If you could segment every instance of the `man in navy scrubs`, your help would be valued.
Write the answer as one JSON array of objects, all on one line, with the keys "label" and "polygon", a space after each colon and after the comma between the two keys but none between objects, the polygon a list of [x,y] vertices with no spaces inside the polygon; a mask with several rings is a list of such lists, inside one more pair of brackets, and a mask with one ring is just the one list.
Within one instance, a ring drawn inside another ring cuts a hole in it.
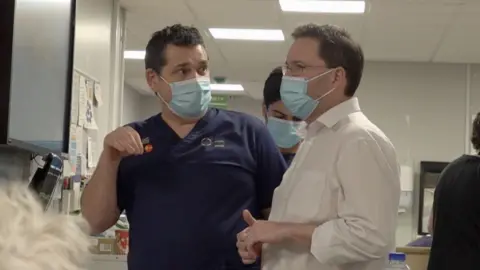
[{"label": "man in navy scrubs", "polygon": [[86,188],[82,200],[82,210],[94,233],[102,232],[114,224],[122,211],[126,212],[130,225],[130,250],[128,256],[128,270],[157,270],[161,269],[190,270],[256,269],[258,265],[250,267],[243,265],[236,251],[236,234],[247,226],[242,218],[242,210],[247,209],[256,217],[265,218],[268,214],[274,190],[281,181],[286,165],[267,129],[262,122],[255,118],[242,113],[208,108],[211,97],[208,58],[202,37],[196,28],[179,25],[173,25],[155,33],[147,45],[145,58],[147,82],[160,101],[162,113],[143,121],[119,128],[106,136],[103,151],[96,171]]},{"label": "man in navy scrubs", "polygon": [[280,87],[283,75],[282,67],[276,67],[270,74],[265,83],[263,93],[264,102],[263,107],[263,112],[267,126],[282,154],[282,155],[289,166],[295,155],[300,144],[301,140],[297,132],[302,120],[297,117],[293,116],[291,112],[286,108],[280,96]]}]

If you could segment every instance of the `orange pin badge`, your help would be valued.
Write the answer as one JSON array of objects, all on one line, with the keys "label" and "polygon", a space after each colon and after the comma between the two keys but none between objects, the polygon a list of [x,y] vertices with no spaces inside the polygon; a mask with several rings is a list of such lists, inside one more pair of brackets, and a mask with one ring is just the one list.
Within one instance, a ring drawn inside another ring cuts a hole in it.
[{"label": "orange pin badge", "polygon": [[150,153],[153,149],[153,146],[150,144],[146,144],[148,145],[145,145],[144,149],[146,153]]}]

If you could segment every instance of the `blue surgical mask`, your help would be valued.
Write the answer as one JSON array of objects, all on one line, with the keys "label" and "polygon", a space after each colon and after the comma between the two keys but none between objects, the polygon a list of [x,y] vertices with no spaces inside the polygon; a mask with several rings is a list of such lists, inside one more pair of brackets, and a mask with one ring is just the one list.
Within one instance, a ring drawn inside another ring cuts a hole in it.
[{"label": "blue surgical mask", "polygon": [[280,89],[281,98],[288,110],[290,110],[294,116],[304,120],[310,116],[310,115],[319,104],[320,100],[335,90],[335,87],[320,97],[316,99],[311,98],[307,93],[308,87],[308,83],[313,80],[317,79],[329,73],[335,69],[331,69],[310,79],[299,77],[283,76]]},{"label": "blue surgical mask", "polygon": [[273,117],[269,117],[267,123],[267,127],[273,137],[275,142],[278,147],[287,149],[292,147],[299,143],[301,140],[297,133],[297,129],[300,123],[289,121],[284,120]]},{"label": "blue surgical mask", "polygon": [[168,83],[161,76],[160,78],[170,85],[172,96],[170,103],[166,103],[162,97],[157,92],[156,94],[170,109],[174,113],[182,118],[189,119],[200,117],[204,115],[212,98],[211,93],[211,87],[210,78],[206,77],[195,78],[188,80],[178,82]]}]

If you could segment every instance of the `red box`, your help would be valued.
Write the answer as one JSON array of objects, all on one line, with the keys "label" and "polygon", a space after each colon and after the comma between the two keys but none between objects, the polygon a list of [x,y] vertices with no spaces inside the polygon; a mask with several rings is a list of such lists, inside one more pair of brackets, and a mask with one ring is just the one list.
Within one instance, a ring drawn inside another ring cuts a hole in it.
[{"label": "red box", "polygon": [[129,246],[129,231],[127,230],[117,230],[115,231],[116,241],[116,253],[120,255],[126,255],[128,254]]}]

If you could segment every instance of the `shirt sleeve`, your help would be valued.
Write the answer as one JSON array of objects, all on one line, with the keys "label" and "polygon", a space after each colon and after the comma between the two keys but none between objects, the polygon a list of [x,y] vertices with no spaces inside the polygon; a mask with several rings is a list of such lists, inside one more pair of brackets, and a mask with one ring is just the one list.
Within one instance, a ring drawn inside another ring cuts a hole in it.
[{"label": "shirt sleeve", "polygon": [[287,168],[285,161],[274,141],[266,127],[263,124],[258,127],[255,143],[257,156],[257,168],[255,180],[256,184],[257,200],[260,210],[263,210],[271,208],[272,200],[274,191],[281,183],[283,175]]},{"label": "shirt sleeve", "polygon": [[394,247],[396,223],[400,192],[400,183],[399,168],[393,146],[389,149],[382,149],[377,142],[372,139],[359,139],[343,146],[338,157],[336,168],[342,196],[338,202],[338,218],[328,221],[316,228],[312,237],[311,253],[322,263],[335,265],[353,263],[384,258]]}]

